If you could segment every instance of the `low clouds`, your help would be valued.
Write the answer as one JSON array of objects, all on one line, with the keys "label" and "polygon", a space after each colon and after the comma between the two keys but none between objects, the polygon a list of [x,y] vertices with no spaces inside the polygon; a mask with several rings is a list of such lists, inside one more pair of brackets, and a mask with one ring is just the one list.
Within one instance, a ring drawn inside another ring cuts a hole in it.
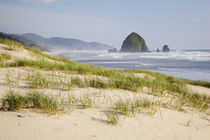
[{"label": "low clouds", "polygon": [[51,3],[57,1],[55,0],[19,0],[22,2],[27,2],[40,3]]}]

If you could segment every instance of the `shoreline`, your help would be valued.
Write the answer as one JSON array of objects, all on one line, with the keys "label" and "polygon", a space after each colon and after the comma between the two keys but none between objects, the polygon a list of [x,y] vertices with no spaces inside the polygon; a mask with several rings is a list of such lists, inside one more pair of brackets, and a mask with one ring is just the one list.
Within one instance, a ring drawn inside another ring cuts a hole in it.
[{"label": "shoreline", "polygon": [[[83,60],[88,56],[86,56],[82,59],[75,60],[74,57],[78,57],[80,56],[80,52],[82,55],[83,53],[78,51],[79,54],[75,56],[73,54],[73,61],[80,62],[93,65],[105,67],[103,68],[113,68],[127,70],[134,70],[138,69],[147,70],[153,72],[159,72],[168,75],[183,79],[189,80],[200,81],[206,81],[210,82],[210,74],[198,71],[189,71],[182,68],[176,68],[170,67],[168,68],[160,65],[160,67],[155,66],[157,67],[154,68],[149,66],[151,65],[146,63],[142,65],[141,66],[142,61],[146,58],[142,58],[142,59],[140,62],[139,66],[134,66],[138,64],[132,64],[135,62],[127,62],[127,60],[120,60],[116,59],[110,60],[103,60],[99,58],[98,59],[94,61],[95,57],[93,60]],[[65,55],[73,53],[71,52],[52,52],[50,53],[46,53],[49,54],[56,56],[64,57],[70,59]],[[106,52],[102,52],[103,55],[108,55],[111,53]],[[124,64],[125,66],[128,65],[132,67],[133,68],[124,68]],[[95,55],[95,52],[88,52],[91,54]],[[116,65],[113,64],[117,63],[116,64]],[[101,52],[100,50],[99,52]]]}]

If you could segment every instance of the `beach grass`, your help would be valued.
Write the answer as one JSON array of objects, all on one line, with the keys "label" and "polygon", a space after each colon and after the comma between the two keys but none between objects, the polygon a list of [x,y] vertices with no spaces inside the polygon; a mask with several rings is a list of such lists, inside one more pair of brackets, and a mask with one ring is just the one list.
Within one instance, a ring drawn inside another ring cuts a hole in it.
[{"label": "beach grass", "polygon": [[3,59],[8,60],[9,60],[13,57],[8,53],[1,53],[0,56],[0,61],[5,60]]},{"label": "beach grass", "polygon": [[21,109],[26,107],[26,101],[24,97],[19,94],[14,92],[15,91],[10,91],[10,92],[6,94],[3,98],[1,102],[2,102],[2,108],[6,111],[13,111]]},{"label": "beach grass", "polygon": [[118,113],[112,112],[106,114],[107,118],[107,122],[111,124],[116,126],[117,125],[119,124],[119,117]]},{"label": "beach grass", "polygon": [[205,87],[210,88],[210,82],[206,81],[201,81],[197,80],[199,81],[188,81],[188,83],[192,85],[201,86]]},{"label": "beach grass", "polygon": [[2,98],[1,103],[2,103],[1,107],[6,111],[15,111],[20,109],[33,108],[39,109],[47,113],[52,114],[56,114],[59,110],[59,101],[52,97],[39,92],[34,92],[28,93],[28,94],[24,96],[18,93],[13,91],[10,91]]},{"label": "beach grass", "polygon": [[122,99],[116,102],[114,105],[113,109],[117,112],[118,112],[123,115],[126,116],[136,116],[136,114],[141,112],[143,110],[148,110],[154,107],[154,103],[150,101],[150,100],[146,98],[142,99],[136,98],[138,99],[128,99],[124,100]]},{"label": "beach grass", "polygon": [[91,95],[88,94],[81,96],[79,101],[84,108],[91,108],[95,107],[95,104],[93,100],[90,96]]},{"label": "beach grass", "polygon": [[41,72],[39,72],[35,71],[37,72],[28,73],[27,77],[28,75],[27,79],[32,88],[49,88],[51,83],[51,81],[46,78]]},{"label": "beach grass", "polygon": [[90,87],[99,88],[106,88],[110,87],[108,82],[105,82],[104,80],[97,78],[93,79],[86,80],[86,81]]},{"label": "beach grass", "polygon": [[68,103],[69,105],[76,104],[80,101],[79,100],[75,95],[68,95]]}]

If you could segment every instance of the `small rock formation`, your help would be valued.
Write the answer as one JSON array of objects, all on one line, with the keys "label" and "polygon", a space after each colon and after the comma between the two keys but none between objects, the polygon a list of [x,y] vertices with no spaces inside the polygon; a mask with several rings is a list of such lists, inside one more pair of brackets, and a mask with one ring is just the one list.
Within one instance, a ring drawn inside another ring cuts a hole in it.
[{"label": "small rock formation", "polygon": [[163,52],[169,52],[170,50],[168,46],[169,45],[164,45],[163,48]]},{"label": "small rock formation", "polygon": [[148,47],[147,47],[145,42],[143,38],[139,35],[136,33],[134,32],[130,34],[124,41],[121,48],[120,52],[148,52]]},{"label": "small rock formation", "polygon": [[160,52],[159,47],[156,52]]},{"label": "small rock formation", "polygon": [[108,52],[111,53],[117,53],[118,52],[116,48],[112,49],[109,49]]}]

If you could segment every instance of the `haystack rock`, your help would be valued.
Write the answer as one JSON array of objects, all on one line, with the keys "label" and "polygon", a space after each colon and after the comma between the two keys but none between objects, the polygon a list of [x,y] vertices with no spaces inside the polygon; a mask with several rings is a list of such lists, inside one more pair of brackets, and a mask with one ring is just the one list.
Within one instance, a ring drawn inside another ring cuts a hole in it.
[{"label": "haystack rock", "polygon": [[146,45],[145,41],[141,36],[134,32],[130,34],[124,41],[121,48],[120,52],[148,52],[148,47]]},{"label": "haystack rock", "polygon": [[168,46],[169,45],[164,45],[163,48],[163,52],[169,52],[170,50]]}]

